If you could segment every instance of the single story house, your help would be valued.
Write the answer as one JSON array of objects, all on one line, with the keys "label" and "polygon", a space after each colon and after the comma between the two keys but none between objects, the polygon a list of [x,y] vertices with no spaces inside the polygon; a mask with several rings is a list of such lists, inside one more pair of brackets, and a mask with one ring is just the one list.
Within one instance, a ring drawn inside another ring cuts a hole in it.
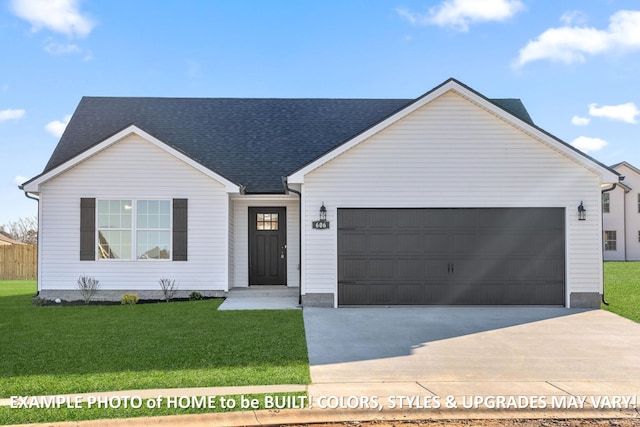
[{"label": "single story house", "polygon": [[16,240],[11,237],[11,236],[7,234],[2,231],[0,231],[0,246],[22,245],[24,245],[24,243]]},{"label": "single story house", "polygon": [[79,299],[74,283],[81,274],[100,280],[100,298],[119,299],[124,292],[135,292],[142,298],[159,293],[159,278],[174,279],[184,293],[195,291],[208,295],[225,295],[231,288],[266,285],[297,286],[304,306],[327,306],[419,304],[459,305],[557,305],[569,307],[599,307],[603,290],[601,190],[619,181],[619,174],[537,126],[519,99],[490,99],[453,78],[414,99],[217,99],[83,97],[43,172],[20,186],[30,197],[39,197],[39,293],[42,298]]},{"label": "single story house", "polygon": [[627,162],[621,162],[610,167],[624,177],[624,181],[616,186],[612,191],[603,193],[602,207],[603,217],[603,227],[604,259],[608,261],[640,261],[640,170]]}]

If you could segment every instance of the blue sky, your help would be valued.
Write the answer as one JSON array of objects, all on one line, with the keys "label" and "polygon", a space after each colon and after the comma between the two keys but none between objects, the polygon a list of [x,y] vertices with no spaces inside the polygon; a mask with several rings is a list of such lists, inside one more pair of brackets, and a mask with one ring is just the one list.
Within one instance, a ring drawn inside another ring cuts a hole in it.
[{"label": "blue sky", "polygon": [[246,97],[415,98],[452,76],[487,96],[521,98],[537,125],[608,165],[625,160],[640,167],[640,3],[636,0],[354,0],[292,1],[36,0],[0,0],[0,224],[36,213],[36,204],[17,189],[17,184],[41,172],[81,96]]}]

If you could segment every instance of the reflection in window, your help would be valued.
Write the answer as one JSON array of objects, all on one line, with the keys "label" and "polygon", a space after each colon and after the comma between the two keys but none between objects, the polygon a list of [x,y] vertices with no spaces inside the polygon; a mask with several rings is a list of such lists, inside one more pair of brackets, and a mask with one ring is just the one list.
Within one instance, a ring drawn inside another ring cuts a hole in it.
[{"label": "reflection in window", "polygon": [[136,259],[170,259],[171,253],[171,202],[167,200],[139,200],[135,203],[131,200],[97,200],[98,259],[133,259],[134,249]]},{"label": "reflection in window", "polygon": [[278,213],[257,213],[257,230],[278,230]]},{"label": "reflection in window", "polygon": [[98,200],[98,255],[99,259],[131,259],[131,238],[132,216],[132,204],[131,200]]},{"label": "reflection in window", "polygon": [[138,259],[170,259],[170,237],[171,233],[170,214],[170,202],[167,200],[139,200],[137,203],[137,212],[136,219],[137,223],[136,242],[136,255]]}]

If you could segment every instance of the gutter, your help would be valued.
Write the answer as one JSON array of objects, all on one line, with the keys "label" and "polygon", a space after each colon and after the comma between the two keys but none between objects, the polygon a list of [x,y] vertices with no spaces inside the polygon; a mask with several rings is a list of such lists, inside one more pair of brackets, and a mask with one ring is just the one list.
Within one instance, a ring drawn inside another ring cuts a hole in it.
[{"label": "gutter", "polygon": [[[606,301],[605,297],[604,280],[604,267],[603,270],[603,282],[602,299],[602,303],[607,306],[610,304]],[[617,187],[617,183],[613,183],[611,187],[607,189],[601,190],[601,194],[612,191]],[[601,224],[603,224],[603,215],[602,208],[600,209],[601,217]],[[620,176],[619,179],[621,182],[624,178],[624,176]],[[604,252],[603,254],[603,264],[604,262]]]},{"label": "gutter", "polygon": [[282,177],[282,182],[286,192],[292,192],[298,195],[299,199],[299,243],[298,247],[299,251],[299,262],[298,269],[299,281],[298,304],[302,306],[302,226],[303,222],[302,215],[302,207],[301,192],[296,190],[289,187],[286,177]]}]

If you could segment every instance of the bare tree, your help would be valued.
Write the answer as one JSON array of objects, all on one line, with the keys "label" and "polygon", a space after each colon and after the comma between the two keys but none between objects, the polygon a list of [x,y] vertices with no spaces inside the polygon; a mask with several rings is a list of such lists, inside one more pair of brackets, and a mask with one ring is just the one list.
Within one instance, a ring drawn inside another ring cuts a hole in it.
[{"label": "bare tree", "polygon": [[29,244],[37,244],[38,226],[37,216],[32,216],[30,217],[22,217],[15,221],[11,221],[6,224],[0,226],[0,231],[12,238],[18,241]]}]

